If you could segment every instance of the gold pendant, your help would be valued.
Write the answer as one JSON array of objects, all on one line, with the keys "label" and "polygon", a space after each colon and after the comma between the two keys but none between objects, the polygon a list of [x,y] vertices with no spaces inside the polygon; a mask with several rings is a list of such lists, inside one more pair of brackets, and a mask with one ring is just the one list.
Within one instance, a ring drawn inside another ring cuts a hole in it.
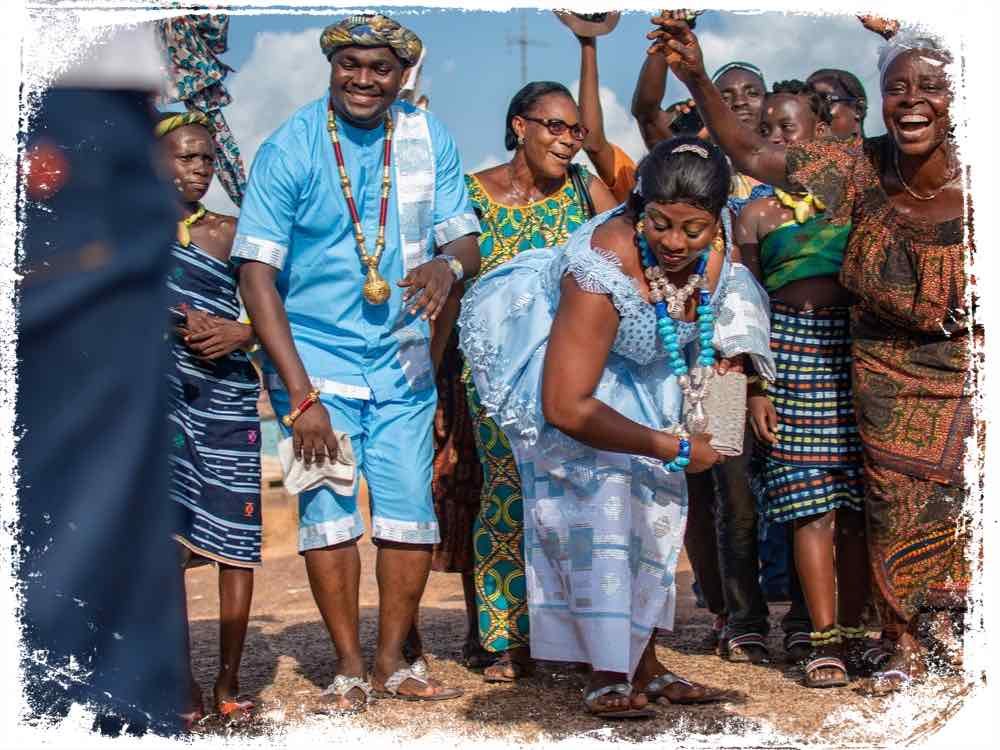
[{"label": "gold pendant", "polygon": [[374,266],[370,265],[362,289],[364,298],[371,304],[376,305],[383,304],[390,298],[391,292],[389,285]]}]

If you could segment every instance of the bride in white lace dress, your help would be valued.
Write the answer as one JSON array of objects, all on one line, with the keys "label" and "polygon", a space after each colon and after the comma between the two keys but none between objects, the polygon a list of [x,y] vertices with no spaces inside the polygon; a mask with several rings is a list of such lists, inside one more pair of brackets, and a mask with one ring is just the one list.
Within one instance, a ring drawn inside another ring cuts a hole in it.
[{"label": "bride in white lace dress", "polygon": [[[459,338],[484,406],[510,439],[522,479],[532,658],[587,663],[592,671],[584,702],[589,711],[610,718],[645,715],[649,699],[688,703],[719,699],[723,693],[676,677],[657,661],[651,638],[655,627],[672,629],[676,595],[674,575],[686,524],[687,494],[683,471],[704,471],[720,459],[705,434],[678,436],[686,390],[689,400],[701,365],[720,368],[750,366],[765,379],[774,376],[769,341],[767,297],[745,268],[731,259],[728,215],[724,213],[730,175],[726,159],[715,146],[685,136],[660,143],[640,165],[637,190],[627,204],[594,218],[573,235],[562,253],[527,251],[483,278],[464,296]],[[701,271],[702,287],[688,285],[693,272]],[[716,366],[712,351],[724,358]]]}]

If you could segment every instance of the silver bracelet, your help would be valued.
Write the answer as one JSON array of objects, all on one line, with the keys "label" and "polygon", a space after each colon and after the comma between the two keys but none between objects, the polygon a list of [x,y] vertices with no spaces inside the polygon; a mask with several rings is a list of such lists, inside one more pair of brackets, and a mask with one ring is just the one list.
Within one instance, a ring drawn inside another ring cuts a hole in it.
[{"label": "silver bracelet", "polygon": [[460,261],[454,256],[446,254],[436,255],[434,259],[442,261],[446,263],[454,275],[456,281],[460,281],[465,277],[464,269]]}]

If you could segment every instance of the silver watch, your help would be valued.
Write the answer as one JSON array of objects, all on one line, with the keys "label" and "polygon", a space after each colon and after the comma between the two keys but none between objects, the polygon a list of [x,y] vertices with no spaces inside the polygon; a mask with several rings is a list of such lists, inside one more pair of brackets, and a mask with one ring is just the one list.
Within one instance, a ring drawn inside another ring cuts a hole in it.
[{"label": "silver watch", "polygon": [[445,261],[454,275],[456,281],[461,281],[464,277],[464,269],[460,261],[454,256],[446,254],[442,254],[435,256],[435,260]]}]

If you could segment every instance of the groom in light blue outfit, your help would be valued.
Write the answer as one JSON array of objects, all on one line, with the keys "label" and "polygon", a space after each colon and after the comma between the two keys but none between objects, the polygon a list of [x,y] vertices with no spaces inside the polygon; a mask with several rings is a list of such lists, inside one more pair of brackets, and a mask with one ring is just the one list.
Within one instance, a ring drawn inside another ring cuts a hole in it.
[{"label": "groom in light blue outfit", "polygon": [[[401,660],[401,644],[411,625],[429,571],[431,546],[440,540],[431,494],[435,381],[430,356],[431,325],[454,283],[478,271],[478,221],[471,209],[455,144],[444,126],[431,115],[397,99],[404,71],[418,60],[422,46],[415,34],[382,15],[352,16],[325,29],[320,45],[331,63],[330,91],[293,114],[259,149],[251,171],[231,257],[240,260],[242,297],[264,348],[263,372],[276,414],[287,415],[315,388],[323,405],[307,409],[286,433],[294,436],[296,455],[309,464],[337,451],[331,428],[349,434],[356,462],[369,488],[380,591],[392,593],[380,602],[379,642],[372,682],[379,690],[425,698],[458,697]],[[299,550],[304,554],[314,596],[337,648],[340,674],[323,695],[337,708],[362,708],[370,691],[357,630],[359,558],[356,543],[364,532],[356,488],[349,498],[324,488],[300,494]],[[373,304],[361,295],[366,272],[328,127],[329,111],[334,113],[346,173],[359,215],[367,253],[374,253],[379,232],[387,117],[392,120],[391,173],[384,251],[376,268],[392,290],[388,302]]]}]

